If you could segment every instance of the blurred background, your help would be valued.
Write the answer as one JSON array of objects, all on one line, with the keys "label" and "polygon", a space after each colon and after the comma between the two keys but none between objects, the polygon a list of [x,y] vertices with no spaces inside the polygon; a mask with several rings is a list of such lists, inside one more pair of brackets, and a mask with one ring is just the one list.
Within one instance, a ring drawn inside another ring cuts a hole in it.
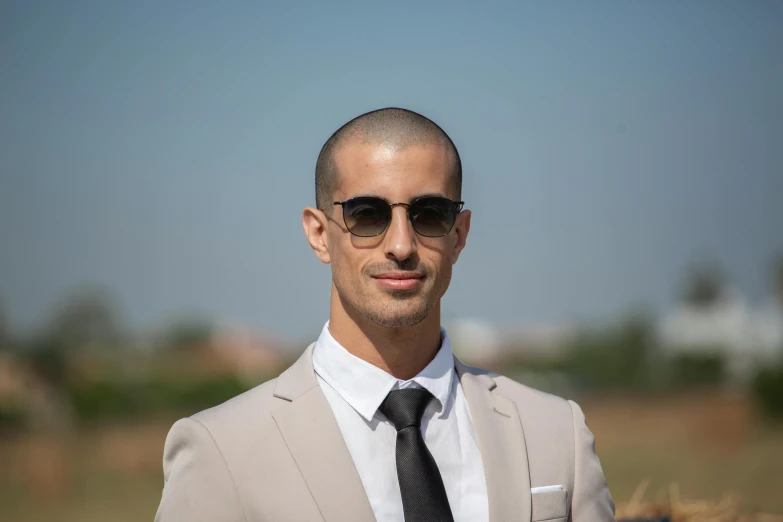
[{"label": "blurred background", "polygon": [[426,114],[448,131],[461,152],[465,174],[463,198],[473,213],[472,232],[443,305],[443,321],[461,358],[582,403],[615,501],[625,503],[641,483],[649,502],[664,501],[675,489],[684,497],[715,499],[734,493],[747,509],[783,514],[783,61],[783,3],[772,1],[426,3],[272,5],[264,2],[5,2],[0,9],[0,520],[17,521],[152,520],[161,495],[163,439],[174,420],[223,401],[278,374],[317,336],[328,316],[329,268],[315,260],[301,231],[300,210],[314,202],[314,164],[321,146],[333,131],[357,114],[385,106],[400,106]]}]

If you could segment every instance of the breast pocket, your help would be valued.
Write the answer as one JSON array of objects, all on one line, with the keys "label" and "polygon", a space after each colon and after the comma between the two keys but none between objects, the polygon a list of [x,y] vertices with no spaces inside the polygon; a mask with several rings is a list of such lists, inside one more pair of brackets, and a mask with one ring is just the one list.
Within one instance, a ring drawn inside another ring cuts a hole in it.
[{"label": "breast pocket", "polygon": [[554,491],[536,492],[531,495],[532,501],[532,522],[566,522],[568,515],[568,495],[566,490],[556,490]]}]

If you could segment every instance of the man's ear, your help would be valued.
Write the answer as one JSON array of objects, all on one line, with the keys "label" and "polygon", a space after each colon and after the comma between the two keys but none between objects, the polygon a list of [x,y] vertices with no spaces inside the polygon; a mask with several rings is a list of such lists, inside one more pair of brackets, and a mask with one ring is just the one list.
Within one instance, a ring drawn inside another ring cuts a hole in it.
[{"label": "man's ear", "polygon": [[456,241],[453,252],[453,264],[456,263],[460,254],[465,247],[468,234],[470,229],[471,219],[471,210],[463,210],[458,216],[454,226],[454,231],[456,234]]},{"label": "man's ear", "polygon": [[321,262],[326,264],[330,263],[330,257],[327,232],[326,228],[327,222],[325,214],[321,211],[312,207],[306,207],[302,214],[302,224],[307,239],[314,252]]}]

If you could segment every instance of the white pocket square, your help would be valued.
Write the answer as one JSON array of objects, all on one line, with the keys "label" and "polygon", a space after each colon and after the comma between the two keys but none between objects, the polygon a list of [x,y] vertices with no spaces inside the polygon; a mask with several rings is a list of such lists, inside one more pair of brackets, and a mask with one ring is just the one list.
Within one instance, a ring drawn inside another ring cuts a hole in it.
[{"label": "white pocket square", "polygon": [[564,487],[561,485],[552,485],[548,486],[544,486],[536,487],[531,488],[531,494],[541,493],[555,491],[564,490]]}]

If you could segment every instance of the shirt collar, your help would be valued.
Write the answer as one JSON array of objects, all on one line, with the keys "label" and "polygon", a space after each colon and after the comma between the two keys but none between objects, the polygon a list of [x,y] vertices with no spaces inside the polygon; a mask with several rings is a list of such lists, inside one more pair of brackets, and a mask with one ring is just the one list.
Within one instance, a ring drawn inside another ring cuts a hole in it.
[{"label": "shirt collar", "polygon": [[418,374],[408,381],[398,379],[379,368],[361,359],[350,353],[334,339],[329,331],[327,322],[323,328],[313,352],[313,365],[315,372],[367,421],[371,421],[382,402],[392,389],[408,387],[413,382],[426,389],[440,402],[441,415],[445,414],[454,376],[454,362],[451,344],[445,329],[441,328],[441,347],[431,362]]}]

